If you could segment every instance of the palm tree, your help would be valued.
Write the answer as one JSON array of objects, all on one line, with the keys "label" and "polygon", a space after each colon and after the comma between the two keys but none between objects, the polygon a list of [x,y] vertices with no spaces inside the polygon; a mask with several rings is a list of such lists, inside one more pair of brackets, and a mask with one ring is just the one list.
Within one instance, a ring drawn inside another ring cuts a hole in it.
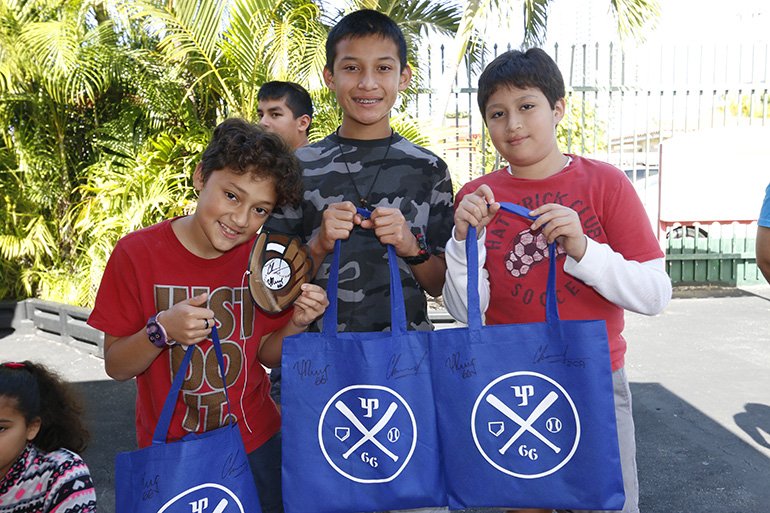
[{"label": "palm tree", "polygon": [[[73,199],[71,193],[77,181],[81,164],[93,157],[86,133],[96,113],[94,101],[110,84],[109,51],[113,43],[108,32],[85,19],[91,5],[84,0],[69,2],[30,2],[1,0],[0,5],[0,55],[0,123],[5,156],[0,170],[3,174],[2,201],[5,207],[0,215],[0,252],[4,267],[10,266],[20,270],[27,292],[31,291],[30,272],[65,260],[74,250],[68,238],[70,230],[62,221]],[[8,293],[19,294],[17,289]]]},{"label": "palm tree", "polygon": [[162,63],[175,71],[187,81],[185,95],[196,103],[201,119],[210,124],[229,116],[239,116],[254,120],[256,113],[256,94],[261,84],[270,79],[290,78],[308,87],[312,75],[320,75],[318,52],[312,51],[322,45],[326,32],[318,20],[320,10],[311,2],[292,0],[233,0],[229,2],[210,0],[160,2],[149,0],[115,2],[117,11],[129,18],[138,21],[150,35],[158,40],[158,49]]},{"label": "palm tree", "polygon": [[[315,125],[324,126],[323,117],[329,106],[320,104],[332,97],[323,93],[321,74],[325,61],[325,40],[330,28],[344,12],[326,3],[306,0],[233,0],[229,2],[206,0],[158,3],[152,0],[137,0],[116,3],[116,8],[126,16],[139,20],[159,41],[159,49],[166,64],[179,69],[190,76],[188,92],[219,119],[232,115],[253,119],[256,112],[256,94],[260,85],[269,80],[292,80],[306,87],[312,94],[322,116]],[[457,28],[460,16],[459,10],[453,6],[448,7],[425,0],[408,0],[401,2],[381,0],[349,0],[344,9],[374,8],[389,15],[403,28],[408,45],[410,62],[414,65],[420,38],[431,31],[450,36]],[[417,91],[418,78],[411,93]]]},{"label": "palm tree", "polygon": [[[73,210],[82,202],[86,177],[98,169],[132,168],[151,134],[179,123],[181,109],[169,110],[169,104],[176,105],[183,96],[167,86],[168,71],[147,59],[153,43],[144,36],[131,40],[130,23],[117,32],[99,0],[47,1],[0,0],[0,169],[0,204],[0,267],[17,281],[1,284],[2,297],[13,298],[34,294],[78,304],[87,304],[99,282],[96,270],[110,253],[93,251],[104,244],[83,228],[82,211]],[[115,216],[115,212],[91,211],[92,215]]]}]

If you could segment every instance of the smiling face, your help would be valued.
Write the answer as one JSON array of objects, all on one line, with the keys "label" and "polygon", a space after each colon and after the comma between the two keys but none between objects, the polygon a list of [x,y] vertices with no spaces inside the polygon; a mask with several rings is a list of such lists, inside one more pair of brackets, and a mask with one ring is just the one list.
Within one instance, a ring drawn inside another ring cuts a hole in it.
[{"label": "smiling face", "polygon": [[275,206],[277,199],[273,178],[257,178],[251,173],[237,174],[227,169],[212,171],[204,182],[200,164],[193,175],[194,188],[200,192],[195,214],[176,220],[172,226],[183,245],[196,256],[208,259],[216,258],[253,237],[265,222]]},{"label": "smiling face", "polygon": [[35,438],[40,428],[40,417],[36,419],[28,425],[23,415],[17,410],[17,399],[0,396],[0,480],[5,477],[15,461],[23,452],[27,442]]},{"label": "smiling face", "polygon": [[323,74],[327,86],[336,93],[337,100],[343,112],[343,122],[340,128],[340,136],[360,139],[378,139],[388,137],[391,133],[389,122],[390,111],[396,101],[399,92],[405,90],[411,79],[411,69],[406,65],[402,72],[397,46],[393,40],[376,35],[369,35],[360,37],[349,37],[341,40],[337,43],[333,69],[325,68]]},{"label": "smiling face", "polygon": [[310,123],[310,117],[306,115],[295,118],[293,112],[287,105],[284,99],[263,99],[258,101],[257,113],[259,120],[259,125],[264,126],[268,130],[279,134],[295,149],[307,144],[307,136],[306,131]]},{"label": "smiling face", "polygon": [[486,108],[486,121],[493,145],[510,164],[514,175],[527,178],[544,178],[551,175],[553,169],[559,170],[563,164],[564,157],[558,147],[555,128],[564,116],[565,99],[559,99],[552,110],[546,97],[540,89],[536,88],[519,89],[514,87],[501,87],[489,97]]}]

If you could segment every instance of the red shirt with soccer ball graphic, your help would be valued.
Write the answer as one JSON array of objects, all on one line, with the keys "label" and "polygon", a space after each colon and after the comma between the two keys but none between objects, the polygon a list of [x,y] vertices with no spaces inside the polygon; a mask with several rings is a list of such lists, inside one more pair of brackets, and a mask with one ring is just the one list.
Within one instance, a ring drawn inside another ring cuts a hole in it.
[{"label": "red shirt with soccer ball graphic", "polygon": [[[484,183],[492,189],[496,201],[516,203],[532,210],[544,204],[557,203],[575,210],[580,218],[584,234],[599,243],[607,244],[627,260],[642,262],[664,257],[649,224],[648,217],[634,188],[623,172],[609,164],[573,155],[570,164],[558,173],[541,181],[513,177],[507,167],[469,182],[458,192],[455,205]],[[531,220],[501,210],[487,227],[485,243],[487,254],[485,267],[489,273],[490,301],[485,317],[487,325],[545,322],[545,299],[548,270],[548,249],[543,233],[530,231]],[[624,325],[623,309],[607,300],[592,288],[564,271],[565,250],[556,244],[557,271],[556,286],[560,318],[564,320],[605,319],[607,327],[613,371],[624,366],[626,342],[622,336]]]}]

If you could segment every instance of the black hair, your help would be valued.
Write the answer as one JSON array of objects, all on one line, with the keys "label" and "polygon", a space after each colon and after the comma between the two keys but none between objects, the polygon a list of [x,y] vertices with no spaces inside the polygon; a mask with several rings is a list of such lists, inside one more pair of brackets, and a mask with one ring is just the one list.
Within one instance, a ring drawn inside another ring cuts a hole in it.
[{"label": "black hair", "polygon": [[334,60],[337,54],[337,46],[340,41],[349,38],[358,38],[373,35],[379,36],[385,39],[390,39],[396,44],[400,66],[401,73],[407,65],[407,45],[403,34],[396,22],[385,14],[371,9],[361,9],[345,16],[332,28],[328,35],[326,43],[326,66],[333,75]]},{"label": "black hair", "polygon": [[[292,112],[295,120],[304,115],[308,115],[312,122],[313,114],[313,106],[311,98],[307,90],[297,83],[286,81],[270,81],[263,84],[259,89],[257,97],[258,101],[269,100],[284,100],[287,106]],[[309,123],[305,133],[309,133],[310,127]]]},{"label": "black hair", "polygon": [[36,436],[32,441],[36,447],[45,452],[50,452],[61,448],[65,448],[77,453],[82,453],[86,448],[90,439],[90,434],[81,418],[83,410],[80,398],[68,384],[55,373],[41,364],[28,361],[0,365],[0,395],[16,402],[16,408],[28,424],[34,422],[37,418],[41,418],[41,426]]},{"label": "black hair", "polygon": [[297,204],[301,198],[302,188],[302,177],[300,164],[294,154],[293,148],[278,134],[269,132],[259,125],[241,118],[229,118],[221,123],[215,128],[210,143],[202,154],[200,164],[204,183],[213,171],[225,169],[239,175],[250,173],[254,177],[273,180],[277,197],[276,208],[289,204]]},{"label": "black hair", "polygon": [[549,102],[551,109],[555,108],[556,102],[565,96],[565,88],[562,75],[555,61],[543,50],[539,48],[532,48],[524,52],[514,50],[508,51],[495,58],[485,69],[479,78],[477,98],[482,117],[486,120],[486,106],[491,96],[502,87],[514,87],[519,89],[530,88],[537,88],[541,90]]}]

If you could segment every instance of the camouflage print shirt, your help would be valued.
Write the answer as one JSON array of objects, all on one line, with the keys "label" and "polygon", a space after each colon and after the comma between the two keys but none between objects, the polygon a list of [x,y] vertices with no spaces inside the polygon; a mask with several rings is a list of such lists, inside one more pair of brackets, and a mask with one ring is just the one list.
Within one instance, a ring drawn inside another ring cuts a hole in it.
[{"label": "camouflage print shirt", "polygon": [[[299,207],[285,207],[274,212],[267,224],[267,230],[297,235],[306,243],[320,227],[323,211],[332,203],[350,201],[359,206],[360,195],[366,197],[371,210],[380,206],[400,209],[415,235],[423,232],[433,254],[443,254],[452,229],[453,217],[453,187],[447,165],[438,156],[394,133],[389,151],[390,138],[375,140],[359,140],[342,138],[335,133],[316,143],[296,150],[303,167],[304,187],[303,198]],[[342,240],[341,251],[338,314],[338,332],[363,332],[390,330],[390,299],[387,251],[371,230],[355,227],[347,240]],[[431,330],[432,326],[427,316],[427,304],[424,292],[415,278],[409,265],[399,258],[399,263],[409,330]],[[330,253],[321,265],[313,282],[327,288],[332,257]],[[319,321],[311,327],[311,331],[321,330]]]}]

